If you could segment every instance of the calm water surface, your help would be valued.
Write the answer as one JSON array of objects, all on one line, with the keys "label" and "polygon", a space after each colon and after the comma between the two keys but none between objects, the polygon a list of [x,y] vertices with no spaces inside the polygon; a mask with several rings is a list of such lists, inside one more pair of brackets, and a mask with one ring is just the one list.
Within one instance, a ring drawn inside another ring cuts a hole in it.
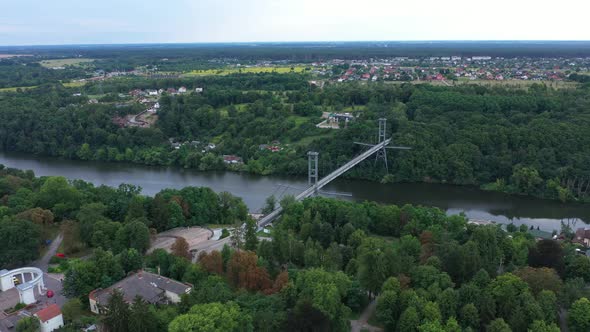
[{"label": "calm water surface", "polygon": [[[513,222],[518,225],[522,223],[538,226],[542,229],[549,231],[560,228],[560,221],[568,222],[574,227],[583,227],[584,223],[590,223],[590,205],[574,204],[565,204],[557,202],[484,191],[471,187],[420,183],[386,184],[355,180],[338,179],[324,188],[326,191],[351,193],[352,197],[338,196],[344,199],[360,201],[367,200],[402,205],[407,203],[428,206],[436,206],[452,214],[464,212],[469,218],[506,223]],[[227,191],[242,198],[251,211],[257,211],[262,207],[266,198],[270,195],[294,194],[306,187],[308,179],[282,176],[260,176],[249,174],[226,172],[202,172],[172,167],[154,167],[132,164],[76,161],[34,156],[24,154],[0,152],[0,163],[10,167],[34,171],[37,176],[59,175],[72,179],[81,179],[99,185],[117,186],[122,183],[127,183],[141,186],[144,194],[153,195],[165,188],[181,188],[187,186],[207,186],[218,192]]]}]

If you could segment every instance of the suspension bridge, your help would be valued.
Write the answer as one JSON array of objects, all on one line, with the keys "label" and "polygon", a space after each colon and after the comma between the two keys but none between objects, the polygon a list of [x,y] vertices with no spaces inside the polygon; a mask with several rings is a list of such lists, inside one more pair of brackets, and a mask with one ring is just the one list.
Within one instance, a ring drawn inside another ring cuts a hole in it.
[{"label": "suspension bridge", "polygon": [[[376,161],[383,158],[387,170],[387,159],[386,148],[406,150],[412,149],[410,147],[398,146],[388,146],[392,139],[390,138],[386,139],[386,119],[382,118],[379,121],[379,129],[378,144],[370,144],[355,142],[357,144],[370,147],[369,149],[354,158],[345,164],[319,180],[318,165],[319,152],[308,152],[308,183],[309,187],[294,197],[299,201],[316,194],[325,186],[338,177],[371,156],[376,154]],[[258,222],[258,228],[260,229],[270,224],[278,218],[284,210],[280,206],[260,219]]]}]

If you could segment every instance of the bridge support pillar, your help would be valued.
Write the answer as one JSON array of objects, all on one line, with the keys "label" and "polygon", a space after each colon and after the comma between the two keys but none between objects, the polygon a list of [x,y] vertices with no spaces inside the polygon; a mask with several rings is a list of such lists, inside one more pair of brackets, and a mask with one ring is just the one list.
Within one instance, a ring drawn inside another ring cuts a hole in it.
[{"label": "bridge support pillar", "polygon": [[310,151],[309,153],[308,151],[308,184],[309,186],[316,185],[318,181],[319,172],[318,171],[318,159],[319,153]]}]

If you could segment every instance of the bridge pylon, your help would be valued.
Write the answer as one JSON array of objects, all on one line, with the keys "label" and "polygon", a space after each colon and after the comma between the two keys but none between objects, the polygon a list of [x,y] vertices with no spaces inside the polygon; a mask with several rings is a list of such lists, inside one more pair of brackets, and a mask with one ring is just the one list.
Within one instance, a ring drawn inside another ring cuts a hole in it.
[{"label": "bridge pylon", "polygon": [[318,182],[319,176],[318,164],[319,154],[318,152],[310,151],[309,151],[307,155],[308,155],[308,185],[310,186],[314,185]]},{"label": "bridge pylon", "polygon": [[[382,143],[386,138],[386,123],[387,119],[385,118],[380,118],[378,119],[379,123],[378,144]],[[387,173],[389,173],[388,168],[387,155],[385,146],[383,146],[383,148],[377,151],[376,156],[375,163],[376,163],[381,159],[383,159]]]},{"label": "bridge pylon", "polygon": [[[383,159],[387,173],[389,173],[388,167],[387,154],[386,149],[393,149],[410,150],[410,147],[400,146],[387,146],[387,144],[383,144],[381,148],[375,152],[376,157],[375,164],[381,159]],[[387,118],[378,118],[379,123],[378,142],[376,145],[371,144],[356,142],[353,143],[357,144],[371,147],[375,147],[377,145],[380,145],[386,140],[386,126]]]}]

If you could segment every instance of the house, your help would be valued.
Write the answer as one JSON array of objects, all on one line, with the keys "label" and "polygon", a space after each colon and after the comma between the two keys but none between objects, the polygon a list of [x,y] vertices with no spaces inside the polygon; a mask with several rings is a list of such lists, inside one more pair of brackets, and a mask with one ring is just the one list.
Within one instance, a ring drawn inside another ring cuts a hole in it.
[{"label": "house", "polygon": [[158,94],[158,90],[148,90],[148,95],[151,96],[157,96]]},{"label": "house", "polygon": [[586,247],[590,247],[590,229],[582,228],[578,228],[580,229],[577,229],[573,240],[571,241],[573,242],[581,244],[585,246]]},{"label": "house", "polygon": [[63,317],[60,308],[57,304],[53,304],[41,310],[34,314],[38,318],[40,322],[40,332],[50,332],[60,328],[64,325]]},{"label": "house", "polygon": [[195,89],[195,92],[198,93],[202,93],[203,92],[203,88],[198,87],[198,88]]},{"label": "house", "polygon": [[187,92],[187,88],[183,86],[178,89],[178,93],[185,93]]},{"label": "house", "polygon": [[224,163],[229,164],[241,164],[243,163],[242,158],[234,155],[223,155],[223,159]]},{"label": "house", "polygon": [[165,91],[169,94],[173,95],[178,93],[179,92],[175,89],[173,88],[169,88]]},{"label": "house", "polygon": [[128,303],[132,303],[136,296],[140,296],[147,302],[153,304],[158,304],[179,303],[183,294],[188,294],[192,289],[192,284],[184,283],[159,275],[141,270],[136,273],[131,275],[111,286],[105,289],[96,289],[89,294],[89,298],[90,308],[92,312],[98,314],[103,313],[112,293],[116,290],[120,291],[123,295],[124,300]]}]

